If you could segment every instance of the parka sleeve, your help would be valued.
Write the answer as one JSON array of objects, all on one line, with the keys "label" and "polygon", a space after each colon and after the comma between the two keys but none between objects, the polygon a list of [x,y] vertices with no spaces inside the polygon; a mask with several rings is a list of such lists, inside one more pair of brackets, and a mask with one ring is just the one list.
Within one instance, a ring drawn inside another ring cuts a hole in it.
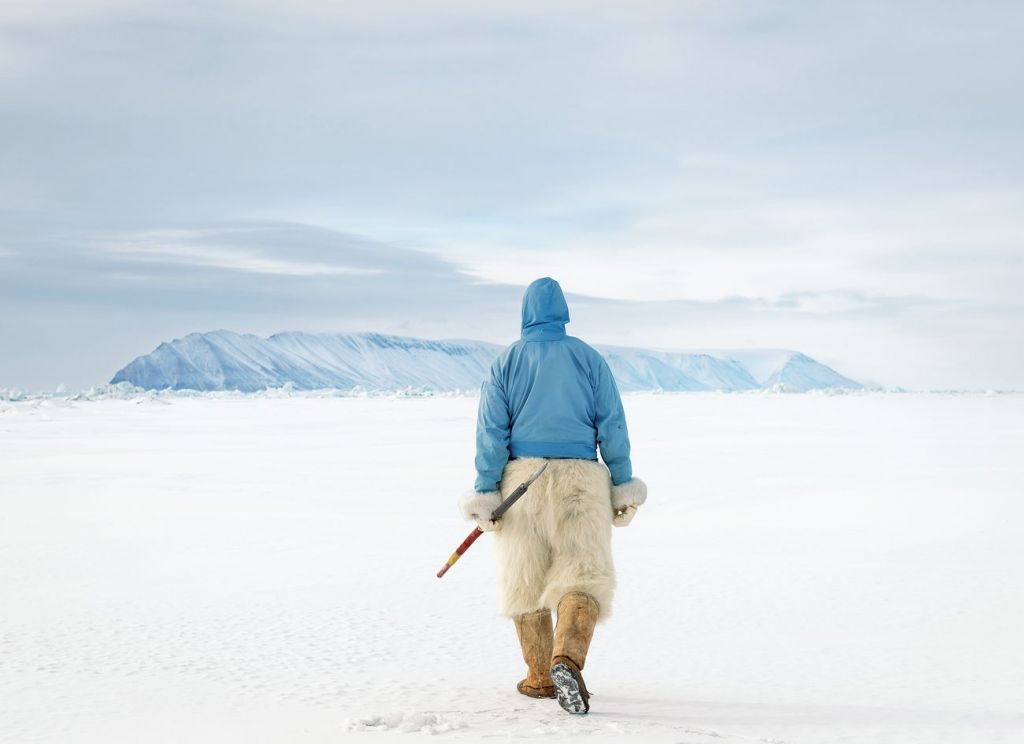
[{"label": "parka sleeve", "polygon": [[509,458],[509,449],[511,420],[507,398],[501,378],[500,358],[492,365],[488,378],[481,387],[476,433],[476,452],[475,463],[477,475],[474,489],[479,492],[497,491],[505,465]]},{"label": "parka sleeve", "polygon": [[623,406],[619,392],[608,364],[603,358],[599,358],[595,373],[595,424],[597,431],[597,442],[600,449],[602,459],[608,468],[614,485],[619,485],[632,479],[632,471],[630,457],[630,445]]}]

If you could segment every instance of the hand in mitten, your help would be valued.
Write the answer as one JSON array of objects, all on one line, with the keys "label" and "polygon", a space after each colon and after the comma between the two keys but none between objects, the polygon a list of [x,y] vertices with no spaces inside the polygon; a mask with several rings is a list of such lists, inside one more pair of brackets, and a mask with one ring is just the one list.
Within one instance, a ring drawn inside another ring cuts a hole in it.
[{"label": "hand in mitten", "polygon": [[638,507],[646,502],[647,489],[646,484],[639,479],[634,478],[626,482],[612,487],[611,502],[613,514],[612,522],[616,527],[626,526],[631,522],[636,513]]},{"label": "hand in mitten", "polygon": [[630,504],[620,510],[614,511],[612,520],[613,526],[620,527],[629,525],[635,515],[638,507],[634,504]]},{"label": "hand in mitten", "polygon": [[478,528],[482,531],[497,531],[501,526],[501,520],[495,521],[491,519],[491,515],[501,502],[501,497],[499,493],[494,491],[488,492],[471,491],[466,494],[460,503],[460,508],[465,519],[476,521]]}]

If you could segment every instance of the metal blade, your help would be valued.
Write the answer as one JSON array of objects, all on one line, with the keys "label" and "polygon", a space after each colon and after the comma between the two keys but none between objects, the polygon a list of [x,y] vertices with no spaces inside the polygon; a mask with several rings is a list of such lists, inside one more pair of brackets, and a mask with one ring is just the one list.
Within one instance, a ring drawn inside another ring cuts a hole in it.
[{"label": "metal blade", "polygon": [[525,483],[528,488],[544,471],[547,467],[549,463],[546,460],[539,469],[533,473],[533,474]]}]

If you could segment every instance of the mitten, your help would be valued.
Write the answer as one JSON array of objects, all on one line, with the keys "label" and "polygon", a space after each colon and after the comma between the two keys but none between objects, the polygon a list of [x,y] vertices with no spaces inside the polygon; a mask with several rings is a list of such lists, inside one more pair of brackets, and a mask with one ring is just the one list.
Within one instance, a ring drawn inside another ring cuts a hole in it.
[{"label": "mitten", "polygon": [[647,494],[646,484],[638,478],[634,478],[619,485],[612,485],[611,502],[613,515],[612,522],[616,527],[626,526],[631,522],[639,506],[645,503]]},{"label": "mitten", "polygon": [[491,515],[501,502],[501,495],[496,491],[485,492],[469,491],[460,502],[460,508],[465,519],[476,521],[477,525],[481,531],[497,531],[501,525],[501,520],[495,521],[491,520]]}]

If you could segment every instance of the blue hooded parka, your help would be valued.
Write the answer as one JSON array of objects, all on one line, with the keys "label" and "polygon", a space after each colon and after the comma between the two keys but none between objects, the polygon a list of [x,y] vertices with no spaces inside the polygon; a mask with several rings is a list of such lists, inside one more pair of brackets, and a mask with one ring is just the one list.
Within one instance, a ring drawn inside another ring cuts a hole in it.
[{"label": "blue hooded parka", "polygon": [[583,341],[565,334],[565,326],[569,321],[568,307],[558,282],[546,277],[534,281],[527,289],[522,302],[522,336],[495,360],[481,389],[476,438],[476,491],[495,491],[509,457],[535,457],[597,459],[597,447],[615,485],[631,480],[630,446],[621,398],[605,358]]}]

